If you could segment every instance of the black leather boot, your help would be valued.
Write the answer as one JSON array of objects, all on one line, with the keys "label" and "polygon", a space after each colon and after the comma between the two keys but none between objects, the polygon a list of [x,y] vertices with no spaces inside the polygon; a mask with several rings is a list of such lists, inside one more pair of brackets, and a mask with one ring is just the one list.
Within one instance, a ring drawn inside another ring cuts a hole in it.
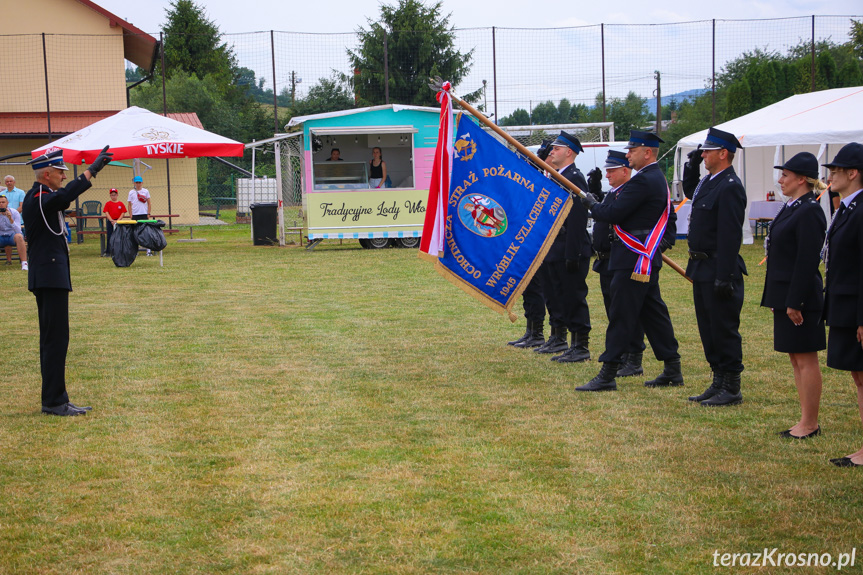
[{"label": "black leather boot", "polygon": [[723,381],[722,389],[714,396],[704,401],[700,402],[701,405],[710,407],[715,406],[719,406],[736,405],[742,403],[742,395],[740,391],[741,378],[739,373],[723,372],[722,383]]},{"label": "black leather boot", "polygon": [[615,376],[620,366],[618,362],[607,362],[603,364],[599,374],[586,384],[575,388],[576,391],[612,391],[617,390]]},{"label": "black leather boot", "polygon": [[645,382],[644,385],[651,388],[662,387],[674,387],[684,385],[680,361],[679,359],[665,361],[663,372],[657,378]]},{"label": "black leather boot", "polygon": [[562,363],[571,363],[582,362],[590,360],[590,353],[588,348],[589,344],[589,334],[580,334],[572,333],[572,345],[562,355],[551,358],[555,361]]},{"label": "black leather boot", "polygon": [[712,398],[722,390],[723,382],[723,373],[718,371],[713,371],[713,379],[711,384],[702,394],[695,396],[690,396],[687,400],[694,402],[701,402]]},{"label": "black leather boot", "polygon": [[544,332],[544,321],[539,322],[530,322],[530,335],[521,342],[514,345],[517,348],[533,348],[541,346],[545,343]]},{"label": "black leather boot", "polygon": [[643,375],[642,358],[643,360],[643,352],[626,354],[624,362],[617,374],[617,377],[627,377],[639,375]]},{"label": "black leather boot", "polygon": [[521,343],[531,335],[532,327],[532,322],[528,319],[526,323],[526,330],[524,334],[516,340],[507,342],[507,345],[514,346]]},{"label": "black leather boot", "polygon": [[552,327],[551,334],[548,340],[541,346],[534,350],[536,353],[547,354],[561,353],[568,348],[567,339],[567,331],[565,327],[560,327],[558,328]]}]

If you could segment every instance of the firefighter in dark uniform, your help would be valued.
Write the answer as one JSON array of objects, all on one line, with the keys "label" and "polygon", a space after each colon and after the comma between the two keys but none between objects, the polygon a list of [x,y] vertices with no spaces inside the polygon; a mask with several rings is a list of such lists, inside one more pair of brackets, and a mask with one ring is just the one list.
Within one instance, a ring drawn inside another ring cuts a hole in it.
[{"label": "firefighter in dark uniform", "polygon": [[[587,228],[588,213],[581,204],[576,202],[571,208],[563,230],[554,241],[539,271],[542,275],[542,284],[548,306],[552,331],[551,336],[545,345],[535,350],[540,353],[564,352],[551,359],[561,363],[583,362],[590,359],[588,345],[591,326],[586,298],[588,291],[586,280],[590,267],[591,243]],[[575,158],[583,149],[577,137],[562,131],[553,142],[546,162],[581,190],[588,191],[586,179],[574,164]],[[567,349],[567,330],[572,334],[571,344]]]},{"label": "firefighter in dark uniform", "polygon": [[[689,246],[689,261],[686,274],[693,280],[694,305],[698,327],[705,355],[713,373],[712,383],[704,393],[688,399],[706,406],[734,405],[743,402],[740,387],[741,373],[744,368],[742,361],[742,339],[739,331],[740,315],[744,298],[743,276],[747,273],[744,262],[739,253],[747,200],[745,190],[732,165],[735,152],[742,147],[734,135],[711,127],[704,144],[691,156],[683,178],[684,192],[692,201],[688,238]],[[701,158],[709,174],[692,187],[697,175]]]},{"label": "firefighter in dark uniform", "polygon": [[35,295],[38,311],[40,338],[40,363],[42,379],[42,412],[49,415],[68,416],[84,415],[91,407],[77,407],[69,401],[65,383],[65,363],[69,340],[68,296],[72,289],[69,264],[69,255],[63,213],[75,199],[91,187],[90,181],[111,159],[107,145],[87,170],[66,187],[59,187],[66,178],[62,149],[40,156],[30,162],[34,170],[35,182],[23,201],[24,219],[28,235],[28,253],[29,265],[28,288]]},{"label": "firefighter in dark uniform", "polygon": [[[613,274],[608,268],[609,260],[614,233],[612,226],[605,222],[595,221],[593,227],[593,240],[592,244],[595,256],[593,271],[599,274],[599,279],[606,316],[610,317],[611,292],[610,287]],[[624,152],[610,150],[604,165],[607,178],[612,187],[608,193],[601,195],[601,172],[598,167],[588,173],[588,187],[593,194],[602,198],[602,204],[611,204],[616,197],[616,192],[631,178],[631,168]],[[645,347],[643,330],[639,322],[638,330],[618,372],[617,377],[643,375],[642,360]]]},{"label": "firefighter in dark uniform", "polygon": [[[605,340],[605,350],[599,359],[603,364],[599,374],[586,384],[575,388],[578,391],[608,391],[617,389],[615,378],[623,358],[642,327],[657,359],[664,362],[664,370],[656,379],[645,382],[647,387],[667,387],[683,385],[678,347],[667,307],[662,299],[658,282],[662,262],[660,244],[671,213],[669,190],[664,176],[656,161],[660,138],[653,133],[632,130],[627,148],[627,160],[638,172],[615,193],[614,202],[599,204],[591,197],[582,198],[582,202],[590,211],[594,220],[618,226],[611,249],[608,268],[613,274],[610,285],[609,323]],[[639,256],[633,249],[642,249],[653,258]],[[621,240],[621,233],[625,234],[628,244]]]},{"label": "firefighter in dark uniform", "polygon": [[[546,311],[546,300],[542,286],[542,274],[538,269],[522,294],[524,313],[526,320],[526,331],[519,339],[507,343],[517,348],[534,348],[542,346],[545,342],[544,335],[544,326]],[[545,161],[550,151],[553,139],[543,140],[536,154],[541,160]],[[536,169],[544,173],[543,169],[535,164]]]}]

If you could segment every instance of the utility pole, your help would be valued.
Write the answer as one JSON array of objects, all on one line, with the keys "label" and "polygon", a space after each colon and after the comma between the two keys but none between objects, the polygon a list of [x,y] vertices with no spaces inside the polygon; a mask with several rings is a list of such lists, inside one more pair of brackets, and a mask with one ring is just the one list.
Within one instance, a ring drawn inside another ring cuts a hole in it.
[{"label": "utility pole", "polygon": [[657,135],[660,135],[662,126],[661,101],[661,75],[659,71],[655,71],[655,78],[657,85],[655,93],[656,97],[656,124],[655,131]]},{"label": "utility pole", "polygon": [[291,104],[293,107],[295,100],[296,84],[302,83],[302,79],[296,76],[296,72],[292,70],[291,75]]},{"label": "utility pole", "polygon": [[484,80],[482,81],[483,87],[483,98],[484,102],[483,107],[483,111],[487,116],[488,114],[487,101],[487,82],[488,81]]}]

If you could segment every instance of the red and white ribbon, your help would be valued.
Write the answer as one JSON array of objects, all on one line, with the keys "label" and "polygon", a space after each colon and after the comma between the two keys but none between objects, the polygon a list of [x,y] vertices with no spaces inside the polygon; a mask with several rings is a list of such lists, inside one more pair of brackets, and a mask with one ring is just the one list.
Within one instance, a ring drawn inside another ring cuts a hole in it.
[{"label": "red and white ribbon", "polygon": [[452,87],[450,82],[444,82],[436,97],[441,104],[440,121],[438,137],[433,163],[428,200],[419,251],[433,257],[439,257],[443,251],[444,244],[448,197],[452,168],[453,143],[452,99],[450,93]]}]

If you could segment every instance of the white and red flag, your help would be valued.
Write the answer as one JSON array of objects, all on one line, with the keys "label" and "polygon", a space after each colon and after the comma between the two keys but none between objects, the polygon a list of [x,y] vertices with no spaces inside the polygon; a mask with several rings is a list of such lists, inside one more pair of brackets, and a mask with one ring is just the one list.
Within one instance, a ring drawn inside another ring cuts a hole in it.
[{"label": "white and red flag", "polygon": [[419,256],[424,259],[437,260],[442,253],[444,245],[444,233],[447,216],[447,207],[452,169],[453,143],[453,123],[452,100],[450,93],[451,82],[443,82],[442,86],[436,97],[441,104],[440,121],[438,139],[434,157],[427,206],[419,251]]}]

